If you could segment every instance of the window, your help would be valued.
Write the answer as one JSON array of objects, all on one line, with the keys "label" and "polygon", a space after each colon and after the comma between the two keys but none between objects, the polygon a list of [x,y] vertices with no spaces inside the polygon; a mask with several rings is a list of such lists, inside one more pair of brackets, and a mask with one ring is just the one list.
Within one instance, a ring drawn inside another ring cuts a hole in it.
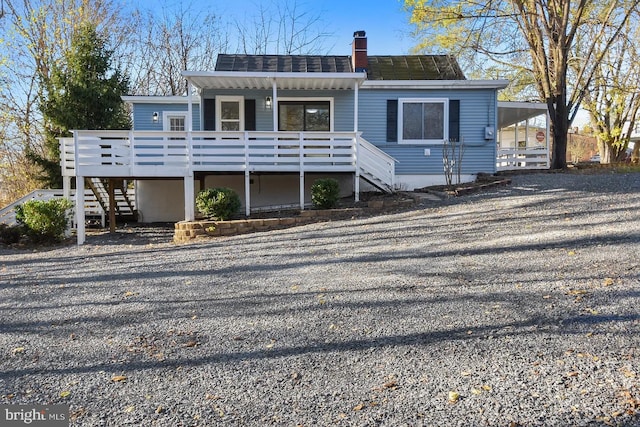
[{"label": "window", "polygon": [[169,130],[172,131],[185,131],[185,118],[183,117],[169,117]]},{"label": "window", "polygon": [[187,112],[176,112],[165,111],[163,114],[163,131],[180,131],[184,132],[186,129],[186,122]]},{"label": "window", "polygon": [[398,100],[398,143],[403,144],[435,144],[442,143],[449,138],[448,118],[448,100],[439,98],[402,98]]},{"label": "window", "polygon": [[220,112],[216,118],[216,128],[220,131],[244,131],[244,98],[241,96],[218,96],[216,99],[216,111]]},{"label": "window", "polygon": [[303,100],[301,101],[279,101],[278,105],[279,131],[331,131],[331,116],[330,101],[310,100]]}]

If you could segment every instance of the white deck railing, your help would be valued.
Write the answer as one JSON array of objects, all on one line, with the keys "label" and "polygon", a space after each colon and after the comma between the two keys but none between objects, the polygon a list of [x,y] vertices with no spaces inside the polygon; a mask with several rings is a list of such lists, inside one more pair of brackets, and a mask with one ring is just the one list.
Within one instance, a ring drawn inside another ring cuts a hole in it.
[{"label": "white deck railing", "polygon": [[[64,193],[62,189],[41,189],[33,191],[0,210],[0,224],[16,225],[15,211],[15,207],[24,203],[30,200],[41,200],[46,201],[58,198],[64,198]],[[99,217],[103,227],[105,222],[105,213],[91,190],[85,190],[84,204],[86,216],[92,216]],[[75,190],[71,190],[69,196],[72,201],[75,196]],[[75,219],[75,214],[71,217]]]},{"label": "white deck railing", "polygon": [[503,170],[530,169],[549,169],[550,163],[549,151],[546,149],[526,149],[504,148],[499,148],[497,154],[497,161],[496,166],[498,171]]},{"label": "white deck railing", "polygon": [[230,132],[197,131],[191,132],[139,131],[94,131],[83,130],[74,132],[74,137],[61,139],[61,165],[64,176],[107,177],[185,177],[199,171],[232,172],[355,172],[358,166],[392,187],[395,174],[395,161],[381,150],[365,141],[355,132],[262,132],[258,131]]}]

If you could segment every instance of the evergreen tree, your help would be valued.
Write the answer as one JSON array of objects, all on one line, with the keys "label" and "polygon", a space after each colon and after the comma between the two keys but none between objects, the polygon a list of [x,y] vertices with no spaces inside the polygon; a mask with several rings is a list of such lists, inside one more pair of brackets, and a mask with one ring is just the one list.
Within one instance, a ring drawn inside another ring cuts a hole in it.
[{"label": "evergreen tree", "polygon": [[128,93],[128,81],[119,71],[112,68],[111,63],[113,51],[107,48],[105,39],[98,33],[96,27],[90,24],[85,24],[77,30],[72,39],[71,48],[65,56],[63,61],[52,66],[50,77],[43,82],[46,93],[40,107],[45,121],[46,147],[46,155],[42,156],[32,153],[28,154],[29,158],[43,169],[42,181],[47,187],[60,188],[62,183],[61,175],[59,142],[57,138],[71,136],[71,130],[80,129],[104,130],[109,129],[126,129],[130,127],[130,119],[120,95]]}]

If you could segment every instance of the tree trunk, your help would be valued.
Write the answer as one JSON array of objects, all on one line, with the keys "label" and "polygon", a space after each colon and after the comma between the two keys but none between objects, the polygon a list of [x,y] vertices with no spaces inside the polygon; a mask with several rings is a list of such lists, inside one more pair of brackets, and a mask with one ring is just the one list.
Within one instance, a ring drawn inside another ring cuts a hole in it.
[{"label": "tree trunk", "polygon": [[568,117],[565,100],[563,97],[558,97],[557,102],[549,108],[550,114],[550,119],[552,123],[553,144],[551,169],[567,169],[567,164],[566,157],[567,149]]}]

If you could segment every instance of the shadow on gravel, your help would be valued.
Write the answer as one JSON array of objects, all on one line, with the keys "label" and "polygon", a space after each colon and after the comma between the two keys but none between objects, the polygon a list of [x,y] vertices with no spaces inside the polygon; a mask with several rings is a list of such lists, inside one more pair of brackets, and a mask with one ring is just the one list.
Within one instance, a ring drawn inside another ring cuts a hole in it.
[{"label": "shadow on gravel", "polygon": [[[13,370],[9,372],[0,372],[0,379],[9,380],[18,376],[52,374],[74,374],[96,372],[114,368],[131,372],[138,372],[147,370],[170,369],[216,364],[235,363],[246,361],[294,357],[313,354],[349,352],[396,347],[419,347],[447,342],[486,339],[489,335],[494,339],[515,335],[532,334],[562,335],[573,334],[584,334],[583,325],[593,326],[613,322],[634,322],[640,319],[640,314],[619,316],[578,316],[564,319],[562,329],[558,328],[558,319],[543,317],[536,317],[525,321],[497,324],[475,328],[471,336],[468,327],[433,332],[386,336],[340,342],[325,342],[302,346],[264,349],[252,351],[224,352],[198,357],[191,357],[187,354],[180,354],[173,360],[132,361],[119,363],[117,367],[101,364],[59,368],[26,368]],[[84,319],[85,322],[93,319]]]}]

